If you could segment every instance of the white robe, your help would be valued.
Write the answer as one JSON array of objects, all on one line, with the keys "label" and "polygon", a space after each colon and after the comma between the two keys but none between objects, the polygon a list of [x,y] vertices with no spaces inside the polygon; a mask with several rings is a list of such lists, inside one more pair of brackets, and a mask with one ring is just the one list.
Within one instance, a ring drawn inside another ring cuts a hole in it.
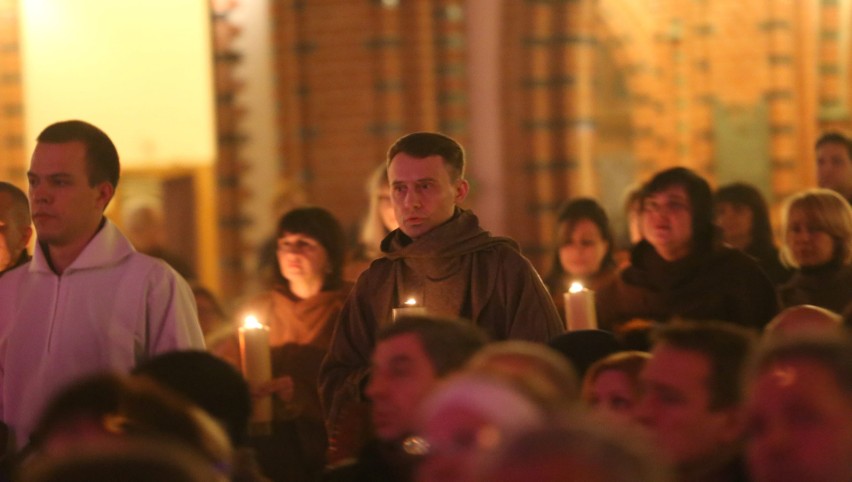
[{"label": "white robe", "polygon": [[138,253],[113,224],[108,220],[69,267],[60,276],[52,271],[39,246],[30,262],[0,276],[0,418],[12,428],[20,446],[25,443],[46,404],[57,391],[84,376],[104,371],[127,372],[138,363],[156,354],[179,349],[203,349],[204,345],[193,294],[187,283],[163,261]]}]

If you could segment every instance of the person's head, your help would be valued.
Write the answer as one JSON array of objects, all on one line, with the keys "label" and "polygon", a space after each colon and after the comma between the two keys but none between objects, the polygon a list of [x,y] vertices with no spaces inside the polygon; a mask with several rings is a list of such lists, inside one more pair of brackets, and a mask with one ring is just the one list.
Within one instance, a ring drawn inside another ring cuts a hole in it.
[{"label": "person's head", "polygon": [[595,411],[622,422],[629,422],[634,416],[634,410],[639,401],[642,394],[642,389],[639,379],[640,374],[650,356],[647,352],[633,351],[615,353],[593,364],[586,373],[582,386],[582,400]]},{"label": "person's head", "polygon": [[199,323],[205,338],[215,336],[219,330],[223,330],[232,331],[228,318],[221,304],[215,294],[208,288],[197,283],[192,283],[191,287],[196,303],[198,315]]},{"label": "person's head", "polygon": [[477,482],[562,482],[568,480],[591,482],[663,482],[671,480],[669,472],[639,440],[627,433],[613,432],[610,427],[574,417],[567,420],[535,426],[512,435],[492,454],[487,457],[478,472]]},{"label": "person's head", "polygon": [[247,440],[248,426],[252,408],[249,387],[242,375],[231,365],[211,354],[203,351],[174,351],[159,355],[140,364],[133,371],[134,375],[150,378],[199,406],[223,425],[227,432],[233,446],[243,445]]},{"label": "person's head", "polygon": [[744,249],[752,245],[762,247],[770,247],[774,245],[772,230],[767,203],[760,191],[752,185],[744,183],[733,183],[721,187],[716,191],[714,197],[715,221],[720,230],[723,241],[738,249]]},{"label": "person's head", "polygon": [[382,239],[391,231],[399,227],[394,214],[387,174],[387,166],[385,162],[376,167],[369,177],[366,186],[368,198],[368,208],[363,220],[359,234],[359,241],[366,255],[377,256]]},{"label": "person's head", "polygon": [[30,449],[35,457],[46,460],[86,447],[98,447],[120,443],[127,439],[165,439],[186,445],[208,461],[213,466],[225,469],[230,465],[232,448],[222,427],[201,409],[184,398],[148,379],[123,377],[112,374],[97,374],[77,381],[58,393],[43,411],[31,439]]},{"label": "person's head", "polygon": [[465,372],[491,375],[509,380],[520,388],[525,390],[528,396],[550,411],[556,412],[572,407],[579,397],[579,384],[575,369],[565,357],[547,345],[519,340],[510,340],[492,343],[481,349],[470,359],[465,368]]},{"label": "person's head", "polygon": [[419,434],[428,449],[418,468],[418,482],[472,482],[478,464],[484,455],[496,448],[500,441],[518,430],[543,423],[547,417],[547,408],[537,404],[522,387],[516,387],[512,381],[482,373],[465,372],[449,379],[443,384],[424,402],[420,411],[420,429]]},{"label": "person's head", "polygon": [[646,428],[659,450],[682,472],[690,472],[733,456],[739,444],[743,429],[741,402],[741,375],[752,349],[753,339],[751,332],[732,324],[717,322],[681,322],[668,325],[654,334],[652,354],[640,376],[644,392],[636,411],[637,420]]},{"label": "person's head", "polygon": [[749,399],[747,405],[747,430],[746,457],[752,479],[756,482],[802,481],[821,482],[852,480],[852,368],[852,341],[847,337],[835,336],[789,338],[776,340],[764,348],[759,354],[749,381]]},{"label": "person's head", "polygon": [[822,332],[839,332],[842,325],[842,319],[841,315],[824,308],[812,305],[797,305],[785,309],[771,320],[764,329],[764,337],[790,336],[803,333]]},{"label": "person's head", "polygon": [[829,132],[822,135],[815,144],[818,187],[834,190],[847,199],[852,198],[852,140],[840,132]]},{"label": "person's head", "polygon": [[372,402],[372,418],[375,431],[380,439],[390,441],[406,436],[414,429],[416,408],[434,388],[440,379],[461,368],[473,354],[485,344],[487,337],[477,328],[467,321],[430,316],[404,316],[379,331],[372,357],[370,378],[365,391]]},{"label": "person's head", "polygon": [[19,476],[14,479],[20,482],[113,482],[119,480],[123,482],[225,482],[232,479],[209,464],[206,460],[181,444],[157,438],[137,440],[123,440],[119,443],[79,447],[67,453],[36,463],[26,464],[21,468]]},{"label": "person's head", "polygon": [[138,205],[129,211],[124,220],[124,229],[126,235],[135,249],[143,253],[148,253],[161,248],[166,244],[163,214],[161,210],[151,205]]},{"label": "person's head", "polygon": [[419,132],[404,136],[396,141],[389,149],[387,159],[388,179],[391,190],[391,198],[396,219],[402,232],[412,238],[418,238],[452,218],[456,206],[464,200],[470,187],[464,178],[465,158],[463,149],[456,141],[444,135],[430,132]]},{"label": "person's head", "polygon": [[614,239],[606,212],[596,201],[590,198],[577,198],[566,203],[559,212],[557,219],[557,249],[553,261],[552,272],[579,277],[589,277],[603,269],[614,265],[613,253]]},{"label": "person's head", "polygon": [[282,282],[290,283],[304,281],[321,281],[322,290],[338,288],[341,284],[345,257],[345,236],[339,221],[328,211],[319,207],[300,207],[285,213],[279,220],[276,233],[278,250],[277,255]]},{"label": "person's head", "polygon": [[83,121],[73,120],[51,124],[39,134],[28,172],[29,194],[33,221],[40,241],[50,246],[75,246],[88,241],[99,226],[104,210],[114,194],[119,178],[119,160],[115,146],[106,134],[96,127]]},{"label": "person's head", "polygon": [[645,238],[663,258],[670,261],[682,258],[694,252],[699,252],[709,249],[715,241],[715,227],[713,223],[713,215],[712,192],[707,181],[692,170],[682,167],[674,167],[658,173],[643,186],[642,198],[642,232]]},{"label": "person's head", "polygon": [[10,183],[0,181],[0,273],[14,266],[25,252],[33,231],[30,225],[30,211],[29,204],[26,194],[14,185]]},{"label": "person's head", "polygon": [[785,202],[782,217],[782,227],[784,234],[784,242],[781,249],[781,258],[784,263],[797,268],[815,267],[834,262],[844,265],[852,264],[852,210],[847,201],[835,192],[827,189],[810,189],[792,196]]}]

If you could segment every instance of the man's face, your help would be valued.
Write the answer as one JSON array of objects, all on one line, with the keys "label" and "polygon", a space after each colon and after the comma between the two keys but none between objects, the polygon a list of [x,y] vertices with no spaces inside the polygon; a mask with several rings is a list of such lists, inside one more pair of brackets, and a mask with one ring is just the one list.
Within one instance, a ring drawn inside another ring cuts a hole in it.
[{"label": "man's face", "polygon": [[388,171],[394,213],[400,228],[406,235],[414,239],[427,233],[452,217],[455,206],[465,198],[468,190],[467,181],[460,179],[452,181],[442,158],[436,155],[423,158],[417,158],[404,153],[399,153],[392,158]]},{"label": "man's face", "polygon": [[819,187],[821,187],[833,190],[848,198],[852,197],[852,159],[850,159],[848,151],[842,143],[830,142],[821,145],[816,149],[817,165],[817,177]]},{"label": "man's face", "polygon": [[13,265],[26,247],[30,237],[31,229],[28,223],[24,225],[18,221],[15,211],[12,195],[5,192],[0,192],[0,272],[7,270]]},{"label": "man's face", "polygon": [[805,359],[793,359],[770,365],[754,380],[748,405],[747,458],[752,479],[758,482],[776,482],[792,480],[813,482],[852,481],[852,396],[842,391],[833,375],[821,364]]},{"label": "man's face", "polygon": [[431,360],[424,350],[418,334],[406,333],[383,340],[378,343],[372,356],[372,372],[366,391],[367,396],[372,400],[372,419],[376,433],[382,440],[396,440],[409,434],[414,430],[417,408],[437,383],[438,378]]},{"label": "man's face", "polygon": [[670,261],[679,259],[689,254],[692,243],[692,207],[688,196],[684,188],[678,185],[673,185],[658,192],[651,194],[643,201],[642,210],[642,232],[645,238],[663,258]]},{"label": "man's face", "polygon": [[29,184],[29,194],[33,220],[39,241],[53,247],[71,246],[87,242],[95,232],[102,216],[103,211],[113,194],[113,186],[104,181],[93,187],[89,185],[85,145],[77,141],[62,143],[38,143],[33,154],[28,174]]},{"label": "man's face", "polygon": [[694,351],[680,349],[661,343],[656,346],[640,377],[645,391],[636,411],[638,421],[647,429],[662,455],[667,456],[676,467],[683,469],[699,466],[738,440],[741,429],[736,409],[710,409],[710,395],[707,385],[711,367],[706,357]]}]

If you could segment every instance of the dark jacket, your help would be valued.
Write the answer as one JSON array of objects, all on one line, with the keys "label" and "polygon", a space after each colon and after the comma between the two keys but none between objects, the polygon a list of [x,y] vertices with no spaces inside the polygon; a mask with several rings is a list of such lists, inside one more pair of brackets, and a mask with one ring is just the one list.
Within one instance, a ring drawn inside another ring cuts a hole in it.
[{"label": "dark jacket", "polygon": [[665,261],[647,241],[642,241],[631,250],[631,264],[624,269],[614,281],[601,288],[595,296],[600,328],[612,330],[635,318],[665,323],[674,317],[695,320],[709,320],[726,321],[749,327],[760,329],[777,313],[778,308],[772,284],[753,259],[740,251],[724,247],[717,247],[691,254],[685,258],[672,262]]},{"label": "dark jacket", "polygon": [[329,352],[321,367],[320,380],[321,393],[329,424],[333,426],[343,406],[363,399],[361,392],[367,376],[370,356],[375,344],[375,333],[390,321],[392,310],[413,294],[419,299],[429,312],[440,315],[459,316],[471,320],[494,340],[517,339],[544,342],[563,332],[562,322],[540,277],[512,240],[493,236],[480,228],[477,217],[470,211],[458,210],[452,219],[415,240],[411,240],[399,230],[394,231],[381,243],[385,257],[375,260],[359,278],[344,306],[333,335]]},{"label": "dark jacket", "polygon": [[809,304],[819,306],[842,314],[844,309],[852,303],[852,266],[841,266],[833,263],[820,267],[800,270],[785,284],[778,288],[778,293],[781,304],[783,308],[803,304]]}]

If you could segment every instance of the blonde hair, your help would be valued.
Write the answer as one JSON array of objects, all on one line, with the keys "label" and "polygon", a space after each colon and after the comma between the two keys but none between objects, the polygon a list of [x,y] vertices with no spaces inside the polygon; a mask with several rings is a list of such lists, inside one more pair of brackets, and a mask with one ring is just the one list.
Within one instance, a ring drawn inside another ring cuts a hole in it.
[{"label": "blonde hair", "polygon": [[358,238],[362,253],[367,259],[371,259],[380,256],[380,243],[389,232],[383,223],[380,211],[380,193],[382,188],[389,186],[386,163],[382,163],[375,168],[368,179],[366,184],[366,188],[369,199],[369,205],[361,226]]},{"label": "blonde hair", "polygon": [[789,248],[787,241],[790,214],[794,209],[801,210],[814,229],[824,232],[833,238],[835,245],[834,259],[840,261],[842,265],[852,264],[852,209],[847,200],[834,191],[827,189],[817,188],[804,191],[792,196],[785,201],[782,217],[782,228],[784,235],[784,241],[780,254],[782,262],[790,266],[799,267]]}]

